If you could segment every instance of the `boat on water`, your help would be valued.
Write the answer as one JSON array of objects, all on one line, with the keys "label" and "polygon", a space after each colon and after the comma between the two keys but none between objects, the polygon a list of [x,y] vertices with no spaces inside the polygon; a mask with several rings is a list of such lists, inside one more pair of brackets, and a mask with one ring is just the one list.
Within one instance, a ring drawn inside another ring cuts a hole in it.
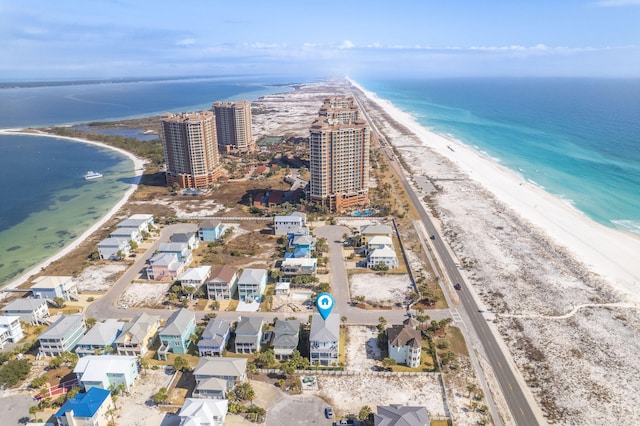
[{"label": "boat on water", "polygon": [[99,173],[93,171],[89,171],[84,175],[84,179],[86,180],[90,180],[97,179],[103,177],[103,175]]}]

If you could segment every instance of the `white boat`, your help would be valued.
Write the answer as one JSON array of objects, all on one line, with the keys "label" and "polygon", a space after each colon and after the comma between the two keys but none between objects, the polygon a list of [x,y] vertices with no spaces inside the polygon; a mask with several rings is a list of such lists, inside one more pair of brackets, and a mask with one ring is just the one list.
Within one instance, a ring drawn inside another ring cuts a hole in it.
[{"label": "white boat", "polygon": [[84,175],[84,179],[87,180],[97,179],[103,177],[103,175],[99,173],[91,171],[89,171]]}]

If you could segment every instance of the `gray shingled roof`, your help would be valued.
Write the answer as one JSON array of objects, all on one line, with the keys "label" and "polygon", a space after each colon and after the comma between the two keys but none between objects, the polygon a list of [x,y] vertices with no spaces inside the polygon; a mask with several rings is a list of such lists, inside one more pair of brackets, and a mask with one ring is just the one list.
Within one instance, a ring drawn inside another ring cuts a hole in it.
[{"label": "gray shingled roof", "polygon": [[338,313],[331,313],[326,320],[323,320],[319,313],[315,313],[312,318],[312,323],[310,333],[310,341],[329,342],[339,341],[339,335],[340,319]]},{"label": "gray shingled roof", "polygon": [[43,333],[38,338],[59,339],[63,337],[69,330],[78,328],[84,320],[83,315],[79,314],[75,315],[66,315],[61,317],[53,324]]},{"label": "gray shingled roof", "polygon": [[79,340],[78,345],[83,345],[102,346],[109,345],[113,342],[126,323],[112,319],[108,319],[101,323],[97,323]]},{"label": "gray shingled roof", "polygon": [[246,372],[247,358],[217,357],[213,358],[209,357],[205,357],[200,359],[193,373],[195,375],[217,377],[230,376],[234,377],[241,376]]},{"label": "gray shingled roof", "polygon": [[173,313],[168,319],[165,326],[162,330],[160,334],[165,335],[172,335],[177,336],[182,334],[187,327],[190,322],[195,320],[195,313],[190,311],[185,308],[181,308],[181,309]]},{"label": "gray shingled roof", "polygon": [[221,346],[224,342],[224,335],[228,333],[231,324],[230,321],[225,320],[218,318],[216,318],[209,321],[209,322],[203,331],[201,340],[198,342],[198,346]]},{"label": "gray shingled roof", "polygon": [[259,335],[262,331],[263,317],[241,317],[237,324],[236,329],[236,335]]},{"label": "gray shingled roof", "polygon": [[126,323],[120,336],[116,339],[116,343],[125,343],[125,340],[128,334],[130,335],[130,342],[136,344],[141,344],[152,326],[159,321],[159,317],[154,315],[154,316],[149,315],[146,313],[142,313],[137,316],[130,322]]},{"label": "gray shingled roof", "polygon": [[387,329],[388,340],[393,347],[401,347],[408,346],[414,348],[420,348],[422,344],[421,337],[421,333],[415,329],[407,325],[395,325]]},{"label": "gray shingled roof", "polygon": [[407,406],[396,404],[392,404],[389,406],[377,406],[377,413],[374,417],[375,425],[378,426],[428,426],[430,423],[429,415],[425,407],[411,406]]},{"label": "gray shingled roof", "polygon": [[243,271],[239,279],[239,283],[254,284],[260,284],[267,274],[267,269],[259,269],[247,268],[243,270]]},{"label": "gray shingled roof", "polygon": [[13,301],[2,308],[3,311],[33,311],[40,307],[43,303],[47,304],[47,299],[20,298]]}]

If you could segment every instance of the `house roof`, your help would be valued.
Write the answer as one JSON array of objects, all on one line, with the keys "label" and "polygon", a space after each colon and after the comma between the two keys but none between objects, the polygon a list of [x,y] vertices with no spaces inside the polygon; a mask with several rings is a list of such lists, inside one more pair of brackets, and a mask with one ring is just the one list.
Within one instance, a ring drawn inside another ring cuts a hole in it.
[{"label": "house roof", "polygon": [[0,316],[0,325],[5,325],[7,326],[13,324],[15,321],[21,319],[19,318],[21,317],[13,315],[15,316]]},{"label": "house roof", "polygon": [[381,245],[392,246],[392,238],[386,235],[375,235],[369,239],[368,244],[371,245]]},{"label": "house roof", "polygon": [[360,231],[362,235],[392,235],[393,231],[390,226],[381,224],[375,225],[368,225],[362,226]]},{"label": "house roof", "polygon": [[80,313],[75,315],[65,315],[61,317],[53,324],[43,333],[38,338],[58,339],[63,337],[68,331],[81,327],[84,320],[83,316]]},{"label": "house roof", "polygon": [[311,245],[315,243],[315,238],[309,235],[296,235],[293,239],[292,244],[295,245]]},{"label": "house roof", "polygon": [[30,289],[54,289],[59,287],[72,280],[72,276],[42,276],[35,279]]},{"label": "house roof", "polygon": [[160,243],[158,247],[158,252],[162,253],[163,252],[182,252],[186,250],[188,250],[188,245],[186,243],[180,242],[172,242],[168,243]]},{"label": "house roof", "polygon": [[121,247],[129,244],[129,240],[122,238],[109,237],[104,239],[98,243],[98,247]]},{"label": "house roof", "polygon": [[148,221],[144,219],[137,219],[133,218],[129,218],[122,221],[117,224],[117,228],[138,228],[142,225],[147,224]]},{"label": "house roof", "polygon": [[195,239],[196,237],[196,233],[194,232],[189,232],[187,233],[181,233],[173,234],[170,239],[171,239],[171,242],[176,243],[188,243],[191,239]]},{"label": "house roof", "polygon": [[377,414],[374,415],[374,424],[377,426],[426,426],[430,424],[430,419],[427,411],[425,407],[411,406],[405,406],[397,404],[392,404],[389,406],[377,406]]},{"label": "house roof", "polygon": [[79,340],[78,344],[82,345],[103,346],[112,344],[124,327],[125,323],[112,319],[108,319],[101,323],[97,323]]},{"label": "house roof", "polygon": [[84,394],[77,394],[74,399],[67,400],[59,410],[55,414],[56,417],[63,417],[67,411],[73,410],[74,417],[91,418],[94,416],[105,401],[110,395],[110,391],[94,387]]},{"label": "house roof", "polygon": [[287,258],[282,261],[281,266],[283,268],[289,266],[293,266],[312,267],[317,265],[317,258]]},{"label": "house roof", "polygon": [[179,277],[179,280],[198,281],[202,282],[208,278],[210,274],[211,266],[206,265],[202,266],[190,268]]},{"label": "house roof", "polygon": [[134,214],[130,216],[129,215],[129,219],[135,219],[133,220],[139,219],[144,220],[147,222],[153,222],[154,218],[155,217],[151,214]]},{"label": "house roof", "polygon": [[132,363],[137,363],[137,356],[107,355],[89,355],[79,359],[73,371],[84,382],[103,382],[107,374],[124,374],[131,370]]},{"label": "house roof", "polygon": [[137,344],[143,343],[146,335],[152,329],[153,325],[159,323],[159,316],[151,315],[145,313],[141,313],[130,322],[125,324],[121,333],[116,340],[116,343],[124,343],[129,342]]},{"label": "house roof", "polygon": [[149,264],[153,266],[153,265],[162,266],[169,266],[175,262],[178,262],[178,256],[174,253],[157,253],[149,260]]},{"label": "house roof", "polygon": [[259,334],[262,332],[263,318],[261,317],[240,317],[236,327],[236,335],[252,335],[254,336]]},{"label": "house roof", "polygon": [[242,376],[246,373],[247,362],[247,358],[219,357],[202,357],[199,361],[193,373],[195,375],[200,376],[223,377],[237,377]]},{"label": "house roof", "polygon": [[387,329],[387,332],[389,344],[395,347],[401,347],[408,346],[414,348],[420,348],[422,345],[421,335],[419,331],[407,325],[395,325]]},{"label": "house roof", "polygon": [[213,377],[204,380],[199,383],[196,387],[198,391],[227,391],[227,381],[223,379]]},{"label": "house roof", "polygon": [[238,268],[233,267],[225,265],[222,265],[213,270],[211,274],[211,281],[224,282],[228,283],[232,280],[234,275],[238,273]]},{"label": "house roof", "polygon": [[327,342],[339,341],[339,333],[340,319],[337,313],[333,312],[328,316],[326,320],[323,320],[319,313],[313,314],[310,335],[310,341]]},{"label": "house roof", "polygon": [[302,235],[308,235],[309,233],[309,228],[305,226],[300,226],[296,225],[289,228],[287,232],[288,235],[295,235],[293,236]]},{"label": "house roof", "polygon": [[276,283],[275,284],[275,289],[276,291],[281,290],[289,290],[291,285],[291,283],[287,281],[281,281]]},{"label": "house roof", "polygon": [[274,216],[274,224],[275,222],[296,223],[303,223],[305,219],[305,218],[301,217],[298,215],[291,214],[291,215]]},{"label": "house roof", "polygon": [[370,253],[369,257],[372,258],[390,258],[397,257],[397,256],[394,250],[388,246],[384,246],[384,247],[376,249]]},{"label": "house roof", "polygon": [[299,333],[300,325],[300,321],[296,319],[294,320],[282,320],[278,319],[275,324],[275,328],[274,332],[276,339],[280,335],[296,335]]},{"label": "house roof", "polygon": [[131,236],[139,234],[139,232],[137,229],[129,228],[118,228],[109,234],[111,235],[109,236],[116,238],[119,236],[124,236],[131,237]]},{"label": "house roof", "polygon": [[229,333],[230,325],[231,325],[230,321],[225,320],[216,318],[209,321],[202,334],[202,337],[198,344],[199,347],[213,346],[218,347],[222,345],[225,340],[225,336]]},{"label": "house roof", "polygon": [[11,302],[2,308],[3,311],[32,311],[36,310],[42,306],[43,304],[47,305],[47,299],[43,299],[41,298],[37,299],[33,298],[20,298],[22,299],[17,299]]},{"label": "house roof", "polygon": [[160,334],[165,335],[169,335],[180,336],[187,328],[192,321],[195,322],[195,313],[190,311],[185,308],[181,308],[181,309],[175,312],[168,318],[165,326],[162,330]]},{"label": "house roof", "polygon": [[267,278],[267,273],[268,273],[266,269],[261,269],[247,268],[243,270],[243,271],[239,279],[239,283],[252,284],[261,284],[262,282],[266,282]]},{"label": "house roof", "polygon": [[227,400],[216,399],[187,398],[184,403],[178,415],[182,420],[181,425],[186,426],[198,426],[211,425],[212,419],[215,417],[223,418],[227,415],[228,404]]},{"label": "house roof", "polygon": [[201,229],[214,229],[221,225],[221,222],[217,220],[210,220],[206,219],[208,220],[203,220],[199,225],[200,230]]}]

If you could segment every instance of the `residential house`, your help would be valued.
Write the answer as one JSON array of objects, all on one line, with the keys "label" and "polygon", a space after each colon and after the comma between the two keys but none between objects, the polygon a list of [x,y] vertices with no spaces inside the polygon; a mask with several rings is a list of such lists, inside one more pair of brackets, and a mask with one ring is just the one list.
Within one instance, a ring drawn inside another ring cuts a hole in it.
[{"label": "residential house", "polygon": [[203,331],[201,340],[197,344],[200,357],[217,355],[220,356],[225,349],[231,333],[231,322],[219,318],[215,318],[210,320]]},{"label": "residential house", "polygon": [[246,369],[247,369],[247,358],[217,357],[211,358],[205,357],[200,359],[193,373],[196,383],[196,387],[194,391],[194,395],[198,395],[202,397],[211,397],[218,398],[221,393],[207,394],[201,391],[200,386],[206,381],[210,379],[222,379],[226,385],[223,393],[246,381],[247,377]]},{"label": "residential house", "polygon": [[260,351],[260,340],[262,335],[263,317],[240,317],[237,323],[235,331],[235,353],[254,353]]},{"label": "residential house", "polygon": [[390,358],[394,359],[399,364],[405,364],[411,368],[418,368],[420,364],[422,341],[420,332],[409,325],[395,325],[387,329],[388,353]]},{"label": "residential house", "polygon": [[397,256],[395,252],[392,248],[388,247],[382,247],[384,248],[379,248],[370,253],[367,260],[367,267],[371,269],[375,269],[378,265],[383,264],[389,269],[394,269],[398,268],[398,260]]},{"label": "residential house", "polygon": [[204,220],[199,224],[198,235],[200,240],[203,241],[212,242],[220,240],[222,237],[224,230],[222,222],[215,220]]},{"label": "residential house", "polygon": [[238,289],[239,299],[246,302],[249,298],[259,302],[266,287],[268,275],[268,271],[264,269],[245,268],[243,271],[238,281]]},{"label": "residential house", "polygon": [[369,238],[366,248],[367,253],[370,253],[377,249],[382,249],[380,248],[388,247],[393,248],[392,238],[388,236],[375,235]]},{"label": "residential house", "polygon": [[62,316],[38,337],[40,345],[38,357],[53,357],[61,355],[64,352],[72,352],[86,331],[86,327],[83,316],[80,313],[75,315],[68,315]]},{"label": "residential house", "polygon": [[10,343],[16,343],[21,340],[24,336],[19,316],[0,316],[0,349],[4,348],[5,344]]},{"label": "residential house", "polygon": [[180,419],[180,426],[223,426],[228,408],[228,400],[215,400],[192,398],[186,398],[184,403],[178,415]]},{"label": "residential house", "polygon": [[282,320],[278,319],[275,323],[274,337],[273,344],[275,356],[278,359],[287,359],[292,355],[293,351],[297,349],[299,341],[300,321],[298,320]]},{"label": "residential house", "polygon": [[338,313],[332,311],[325,321],[318,313],[313,314],[309,339],[310,349],[310,359],[311,365],[317,364],[323,366],[334,365],[338,363],[340,328],[340,318]]},{"label": "residential house", "polygon": [[31,288],[34,298],[45,299],[52,300],[57,297],[64,299],[65,301],[69,301],[78,297],[78,293],[77,284],[71,276],[40,276],[34,280]]},{"label": "residential house", "polygon": [[281,266],[281,270],[286,276],[305,275],[315,275],[317,268],[317,258],[287,258],[282,261]]},{"label": "residential house", "polygon": [[111,391],[98,388],[92,388],[86,393],[77,393],[74,398],[68,399],[54,415],[56,420],[57,426],[83,426],[87,425],[96,426],[108,426],[113,419],[110,413],[115,409],[113,399],[110,397]]},{"label": "residential house", "polygon": [[193,261],[193,257],[192,252],[189,248],[188,244],[184,243],[160,243],[158,249],[158,253],[166,253],[175,254],[180,262],[184,263],[186,267]]},{"label": "residential house", "polygon": [[130,241],[128,239],[120,238],[113,238],[109,237],[101,241],[97,244],[100,259],[107,260],[116,260],[128,256],[131,251]]},{"label": "residential house", "polygon": [[206,266],[201,266],[187,269],[179,278],[181,286],[184,289],[188,287],[194,288],[197,290],[201,288],[209,278],[211,274],[211,266],[205,265]]},{"label": "residential house", "polygon": [[211,274],[211,278],[206,283],[207,293],[208,299],[223,300],[228,300],[232,298],[237,289],[239,276],[238,275],[238,268],[223,265],[216,268]]},{"label": "residential house", "polygon": [[292,257],[297,258],[306,257],[310,257],[313,250],[315,250],[316,243],[316,239],[309,235],[299,235],[297,236],[292,236],[289,240],[289,245],[287,254],[292,253]]},{"label": "residential house", "polygon": [[190,250],[194,250],[198,248],[200,243],[200,240],[197,232],[189,232],[187,233],[177,233],[172,235],[170,239],[172,243],[182,243],[186,244]]},{"label": "residential house", "polygon": [[3,308],[2,308],[4,315],[11,316],[19,316],[21,321],[34,325],[45,324],[50,315],[47,300],[45,299],[21,298],[13,301],[8,304]]},{"label": "residential house", "polygon": [[141,232],[137,229],[131,228],[117,228],[112,232],[110,233],[110,237],[113,238],[125,239],[131,242],[135,242],[136,244],[140,244],[143,240]]},{"label": "residential house", "polygon": [[109,319],[100,323],[96,323],[78,342],[74,352],[80,357],[90,355],[109,354],[115,351],[114,344],[116,339],[122,331],[125,323],[113,319]]},{"label": "residential house", "polygon": [[275,283],[275,294],[278,295],[288,295],[290,294],[290,290],[291,282],[289,281],[279,281]]},{"label": "residential house", "polygon": [[138,361],[136,356],[106,355],[102,356],[96,355],[89,355],[79,359],[74,369],[74,371],[82,388],[87,391],[94,387],[102,389],[113,389],[121,385],[128,392],[136,379],[139,377]]},{"label": "residential house", "polygon": [[143,219],[135,219],[129,218],[120,222],[116,225],[117,229],[127,229],[136,230],[141,235],[149,232],[149,224],[147,220]]},{"label": "residential house", "polygon": [[288,240],[290,240],[295,237],[298,236],[310,235],[310,231],[308,227],[304,226],[292,226],[294,227],[290,227],[286,235],[287,235]]},{"label": "residential house", "polygon": [[175,312],[168,318],[165,326],[158,332],[161,345],[158,351],[158,359],[167,360],[167,355],[170,351],[175,354],[186,354],[190,343],[189,337],[195,332],[196,317],[194,313],[184,308]]},{"label": "residential house", "polygon": [[159,281],[174,281],[183,273],[185,265],[183,262],[179,261],[178,257],[173,253],[156,253],[148,262],[149,265],[146,269],[147,278],[150,280]]},{"label": "residential house", "polygon": [[362,239],[362,243],[366,245],[368,243],[369,239],[375,236],[386,236],[391,237],[394,233],[392,228],[390,226],[382,224],[375,224],[371,225],[366,225],[361,227],[360,232]]},{"label": "residential house", "polygon": [[143,357],[151,346],[154,338],[158,330],[160,319],[158,316],[141,313],[130,322],[125,324],[120,334],[115,340],[116,350],[119,355],[127,355]]},{"label": "residential house", "polygon": [[374,426],[394,426],[398,425],[407,426],[430,426],[430,417],[425,407],[401,405],[399,404],[392,404],[388,406],[377,406],[377,414],[374,414]]},{"label": "residential house", "polygon": [[273,226],[275,235],[287,235],[290,229],[294,227],[302,227],[306,226],[306,214],[301,212],[295,212],[290,215],[284,216],[275,216]]},{"label": "residential house", "polygon": [[134,214],[128,217],[128,219],[135,220],[143,220],[145,221],[147,225],[147,229],[146,230],[148,231],[153,230],[151,229],[155,227],[154,216],[151,214]]}]

